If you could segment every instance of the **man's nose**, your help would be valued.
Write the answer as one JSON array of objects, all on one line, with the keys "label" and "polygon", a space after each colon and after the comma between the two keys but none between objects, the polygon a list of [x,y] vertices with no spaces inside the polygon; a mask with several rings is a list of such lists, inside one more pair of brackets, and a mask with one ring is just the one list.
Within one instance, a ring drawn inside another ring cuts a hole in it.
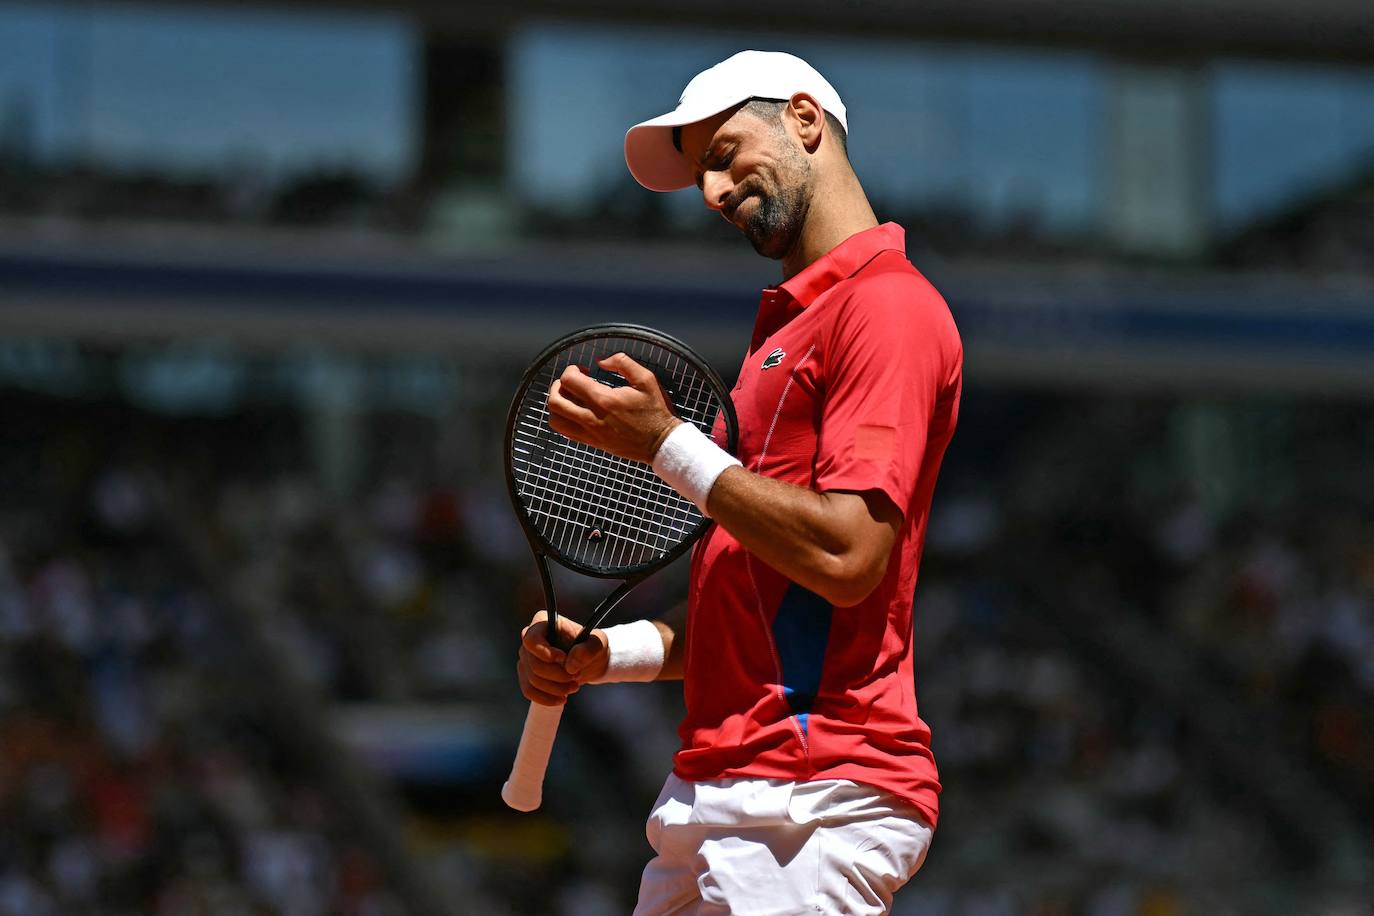
[{"label": "man's nose", "polygon": [[725,172],[707,172],[703,177],[702,191],[705,203],[708,208],[720,211],[733,189],[733,184]]}]

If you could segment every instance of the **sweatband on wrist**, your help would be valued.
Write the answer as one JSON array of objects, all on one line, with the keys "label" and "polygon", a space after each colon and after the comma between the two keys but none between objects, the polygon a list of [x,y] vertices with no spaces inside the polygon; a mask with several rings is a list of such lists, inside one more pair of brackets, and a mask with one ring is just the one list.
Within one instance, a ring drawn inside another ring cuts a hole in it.
[{"label": "sweatband on wrist", "polygon": [[613,626],[603,630],[608,642],[608,666],[604,674],[589,683],[636,682],[646,682],[655,680],[664,665],[665,657],[662,637],[657,627],[650,620],[639,620],[631,623]]},{"label": "sweatband on wrist", "polygon": [[695,504],[704,516],[710,517],[706,507],[707,498],[717,478],[729,467],[742,465],[740,461],[718,446],[690,422],[681,422],[667,437],[653,458],[652,467],[656,474],[683,496]]}]

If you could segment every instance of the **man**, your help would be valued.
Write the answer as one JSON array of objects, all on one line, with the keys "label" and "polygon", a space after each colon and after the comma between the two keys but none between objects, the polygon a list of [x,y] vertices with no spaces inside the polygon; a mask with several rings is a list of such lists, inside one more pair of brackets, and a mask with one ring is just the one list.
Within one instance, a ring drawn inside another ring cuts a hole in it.
[{"label": "man", "polygon": [[[936,820],[939,785],[927,727],[917,715],[912,660],[913,593],[937,471],[956,423],[962,376],[962,345],[943,299],[906,260],[901,227],[878,223],[848,159],[846,110],[830,83],[792,55],[744,51],[694,77],[674,111],[631,128],[624,143],[629,170],[650,191],[698,186],[706,204],[736,226],[762,255],[782,261],[784,283],[764,290],[747,356],[732,395],[741,423],[738,459],[671,413],[653,374],[620,353],[602,362],[630,382],[612,390],[573,366],[550,388],[550,424],[561,434],[645,463],[715,520],[693,554],[687,612],[608,628],[567,655],[550,644],[542,612],[525,631],[518,666],[523,693],[534,702],[557,704],[588,682],[683,678],[686,706],[681,749],[647,827],[656,856],[645,869],[636,913],[881,913],[924,860]],[[567,621],[563,644],[577,627]]]}]

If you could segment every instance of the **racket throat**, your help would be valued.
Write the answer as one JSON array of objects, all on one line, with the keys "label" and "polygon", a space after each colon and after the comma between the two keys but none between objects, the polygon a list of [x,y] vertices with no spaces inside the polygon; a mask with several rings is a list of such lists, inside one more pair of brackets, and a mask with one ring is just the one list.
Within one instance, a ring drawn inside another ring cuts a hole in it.
[{"label": "racket throat", "polygon": [[642,577],[624,581],[601,602],[573,641],[574,646],[589,638],[592,630],[600,626],[617,606],[641,580]]},{"label": "racket throat", "polygon": [[556,594],[547,559],[541,554],[536,557],[538,571],[544,596],[544,604],[547,615],[547,637],[550,644],[563,651],[569,650],[573,644],[563,645],[564,641],[560,635]]},{"label": "racket throat", "polygon": [[546,556],[538,555],[536,564],[544,594],[545,606],[548,616],[548,641],[562,651],[567,652],[590,637],[591,632],[600,626],[637,584],[643,580],[644,576],[638,576],[623,581],[601,601],[575,637],[566,642],[561,635],[558,624],[559,618],[555,589]]}]

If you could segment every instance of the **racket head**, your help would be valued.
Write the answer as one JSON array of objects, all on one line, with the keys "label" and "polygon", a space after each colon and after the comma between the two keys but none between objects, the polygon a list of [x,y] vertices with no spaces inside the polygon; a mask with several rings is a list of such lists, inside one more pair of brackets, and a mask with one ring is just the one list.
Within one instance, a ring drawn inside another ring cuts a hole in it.
[{"label": "racket head", "polygon": [[654,473],[652,468],[570,440],[548,427],[547,399],[550,386],[569,364],[594,368],[593,377],[614,388],[626,384],[617,374],[595,369],[597,360],[621,351],[656,374],[676,414],[710,436],[717,425],[722,425],[728,452],[737,448],[737,420],[727,387],[701,356],[685,344],[657,330],[633,324],[604,324],[583,328],[553,342],[535,358],[521,380],[508,415],[505,440],[506,480],[516,514],[534,550],[568,568],[592,577],[628,579],[641,577],[677,559],[704,531],[710,520]]}]

